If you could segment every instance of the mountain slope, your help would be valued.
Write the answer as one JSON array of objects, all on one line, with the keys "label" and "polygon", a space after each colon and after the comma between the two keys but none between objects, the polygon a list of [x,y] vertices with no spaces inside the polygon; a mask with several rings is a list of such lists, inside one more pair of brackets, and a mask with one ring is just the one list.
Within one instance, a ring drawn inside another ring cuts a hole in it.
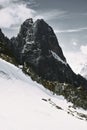
[{"label": "mountain slope", "polygon": [[81,76],[74,73],[68,64],[61,48],[59,44],[56,36],[53,30],[43,19],[39,19],[34,22],[33,21],[32,19],[28,19],[24,21],[24,22],[21,26],[20,30],[17,36],[11,39],[12,53],[13,51],[14,55],[19,63],[20,64],[27,66],[27,71],[25,68],[25,70],[28,74],[29,67],[31,67],[36,74],[42,78],[46,80],[53,81],[57,81],[61,83],[65,83],[64,82],[72,85],[76,87],[82,86],[83,87],[87,89],[87,81]]},{"label": "mountain slope", "polygon": [[0,28],[0,57],[16,65],[20,64],[23,65],[23,68],[26,73],[29,74],[29,68],[30,68],[35,72],[37,76],[42,78],[43,80],[52,81],[57,81],[61,83],[67,83],[72,85],[73,86],[77,87],[81,86],[87,89],[87,80],[85,79],[80,75],[76,75],[72,70],[68,64],[61,48],[59,44],[55,34],[53,30],[43,19],[39,19],[34,22],[33,21],[32,19],[28,19],[24,21],[24,22],[21,26],[20,30],[17,36],[18,37],[15,37],[10,40],[6,37],[5,37]]},{"label": "mountain slope", "polygon": [[[83,117],[79,116],[82,113],[84,113],[86,117],[87,114],[87,111],[83,111],[83,110],[70,108],[72,105],[71,103],[67,103],[65,99],[64,98],[60,96],[52,95],[52,93],[44,88],[44,87],[31,80],[30,77],[28,77],[18,68],[11,64],[4,61],[0,59],[0,105],[0,129],[3,130],[26,130],[47,130],[54,130],[58,129],[65,130],[65,128],[68,130],[83,130],[87,129],[87,123]],[[80,114],[76,114],[75,112],[76,111]],[[81,119],[76,119],[79,118]]]}]

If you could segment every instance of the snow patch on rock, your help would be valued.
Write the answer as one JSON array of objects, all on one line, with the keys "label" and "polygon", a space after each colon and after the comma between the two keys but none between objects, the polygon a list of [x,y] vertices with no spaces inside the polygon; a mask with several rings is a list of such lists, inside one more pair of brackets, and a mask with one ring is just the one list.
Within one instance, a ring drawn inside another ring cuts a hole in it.
[{"label": "snow patch on rock", "polygon": [[63,64],[67,65],[67,62],[63,61],[56,53],[51,50],[51,52],[54,58]]}]

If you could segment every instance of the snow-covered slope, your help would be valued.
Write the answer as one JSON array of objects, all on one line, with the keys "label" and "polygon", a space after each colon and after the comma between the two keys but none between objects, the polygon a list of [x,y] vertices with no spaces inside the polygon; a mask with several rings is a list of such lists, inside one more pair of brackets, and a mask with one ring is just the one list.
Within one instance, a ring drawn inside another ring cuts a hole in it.
[{"label": "snow-covered slope", "polygon": [[72,107],[70,108],[72,105],[71,103],[67,103],[67,102],[62,96],[58,96],[51,94],[53,93],[47,90],[41,85],[37,84],[36,82],[32,81],[30,77],[26,76],[20,69],[9,63],[0,59],[0,130],[66,130],[86,130],[87,128],[87,123],[85,119],[80,117],[79,114],[83,113],[87,115],[87,111],[82,110],[78,109],[74,110]]}]

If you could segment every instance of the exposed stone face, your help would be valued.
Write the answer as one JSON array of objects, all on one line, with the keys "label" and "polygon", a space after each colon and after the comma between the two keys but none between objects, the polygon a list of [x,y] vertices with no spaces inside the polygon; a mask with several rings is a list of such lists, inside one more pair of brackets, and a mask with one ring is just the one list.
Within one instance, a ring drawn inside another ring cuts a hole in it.
[{"label": "exposed stone face", "polygon": [[10,40],[6,37],[5,36],[2,32],[1,28],[0,31],[0,53],[6,53],[6,49],[10,49],[9,50],[11,49],[11,44]]},{"label": "exposed stone face", "polygon": [[43,21],[45,20],[40,19],[42,20],[38,20],[34,23],[36,24],[36,28],[37,28],[35,32],[34,30],[35,34],[34,32],[36,42],[40,42],[41,46],[41,49],[44,51],[52,50],[54,52],[63,60],[66,61],[66,60],[60,47],[57,39],[55,34],[54,33],[53,29],[45,22]]},{"label": "exposed stone face", "polygon": [[16,38],[14,37],[11,39],[12,47],[13,52],[15,56],[18,61],[18,62],[22,64],[23,62],[22,58],[22,54],[26,53],[22,50],[26,50],[24,49],[27,43],[27,36],[30,37],[30,35],[28,35],[28,33],[30,30],[33,24],[33,20],[31,19],[27,19],[21,26],[20,30],[17,37]]},{"label": "exposed stone face", "polygon": [[56,36],[53,30],[43,19],[39,19],[35,22],[34,23],[32,19],[27,19],[21,26],[18,36],[15,38],[14,36],[11,40],[11,45],[9,44],[10,47],[13,54],[19,63],[20,64],[24,65],[25,63],[28,66],[32,67],[32,68],[38,75],[44,79],[52,81],[58,81],[62,83],[66,82],[75,86],[79,86],[81,85],[86,88],[87,88],[87,82],[84,78],[79,75],[76,75],[72,70],[68,64],[65,57],[64,56],[61,47],[60,47]]},{"label": "exposed stone face", "polygon": [[[38,52],[41,53],[42,55],[46,55],[49,54],[50,49],[51,50],[55,52],[57,54],[62,58],[62,60],[66,61],[65,57],[64,56],[57,40],[56,36],[53,31],[53,30],[45,21],[41,19],[42,20],[37,20],[34,24],[32,19],[27,19],[21,26],[20,32],[19,33],[17,37],[18,38],[12,38],[11,40],[14,46],[16,54],[17,54],[18,51],[19,53],[17,57],[20,57],[19,61],[23,60],[23,63],[25,59],[26,61],[27,53],[29,53],[33,50],[37,51],[38,54]],[[20,56],[20,55],[23,55],[22,60]]]}]

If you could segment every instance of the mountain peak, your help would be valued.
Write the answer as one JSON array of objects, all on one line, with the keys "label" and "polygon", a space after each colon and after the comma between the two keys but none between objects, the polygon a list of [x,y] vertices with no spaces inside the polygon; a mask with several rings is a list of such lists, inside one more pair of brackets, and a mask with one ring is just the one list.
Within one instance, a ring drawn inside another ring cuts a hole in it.
[{"label": "mountain peak", "polygon": [[31,18],[27,19],[23,22],[23,25],[26,25],[27,28],[28,26],[33,24],[33,19]]},{"label": "mountain peak", "polygon": [[43,20],[45,19],[38,19],[34,22],[38,24],[42,24],[49,25]]},{"label": "mountain peak", "polygon": [[[72,70],[66,61],[66,59],[60,46],[56,36],[51,26],[48,25],[43,19],[39,19],[34,22],[32,18],[25,20],[24,22],[21,26],[20,31],[17,37],[11,39],[11,49],[15,57],[19,64],[26,65],[27,67],[26,73],[27,72],[29,71],[29,67],[31,67],[37,75],[46,80],[54,81],[58,81],[62,83],[68,83],[78,87],[78,86],[82,86],[86,88],[87,88],[87,82],[84,78],[79,75],[76,75]],[[24,67],[25,69],[25,66]]]},{"label": "mountain peak", "polygon": [[25,20],[21,26],[20,31],[18,35],[20,36],[21,34],[22,37],[26,37],[27,34],[26,34],[28,30],[32,27],[33,23],[33,19],[32,18],[28,18],[30,19]]}]

